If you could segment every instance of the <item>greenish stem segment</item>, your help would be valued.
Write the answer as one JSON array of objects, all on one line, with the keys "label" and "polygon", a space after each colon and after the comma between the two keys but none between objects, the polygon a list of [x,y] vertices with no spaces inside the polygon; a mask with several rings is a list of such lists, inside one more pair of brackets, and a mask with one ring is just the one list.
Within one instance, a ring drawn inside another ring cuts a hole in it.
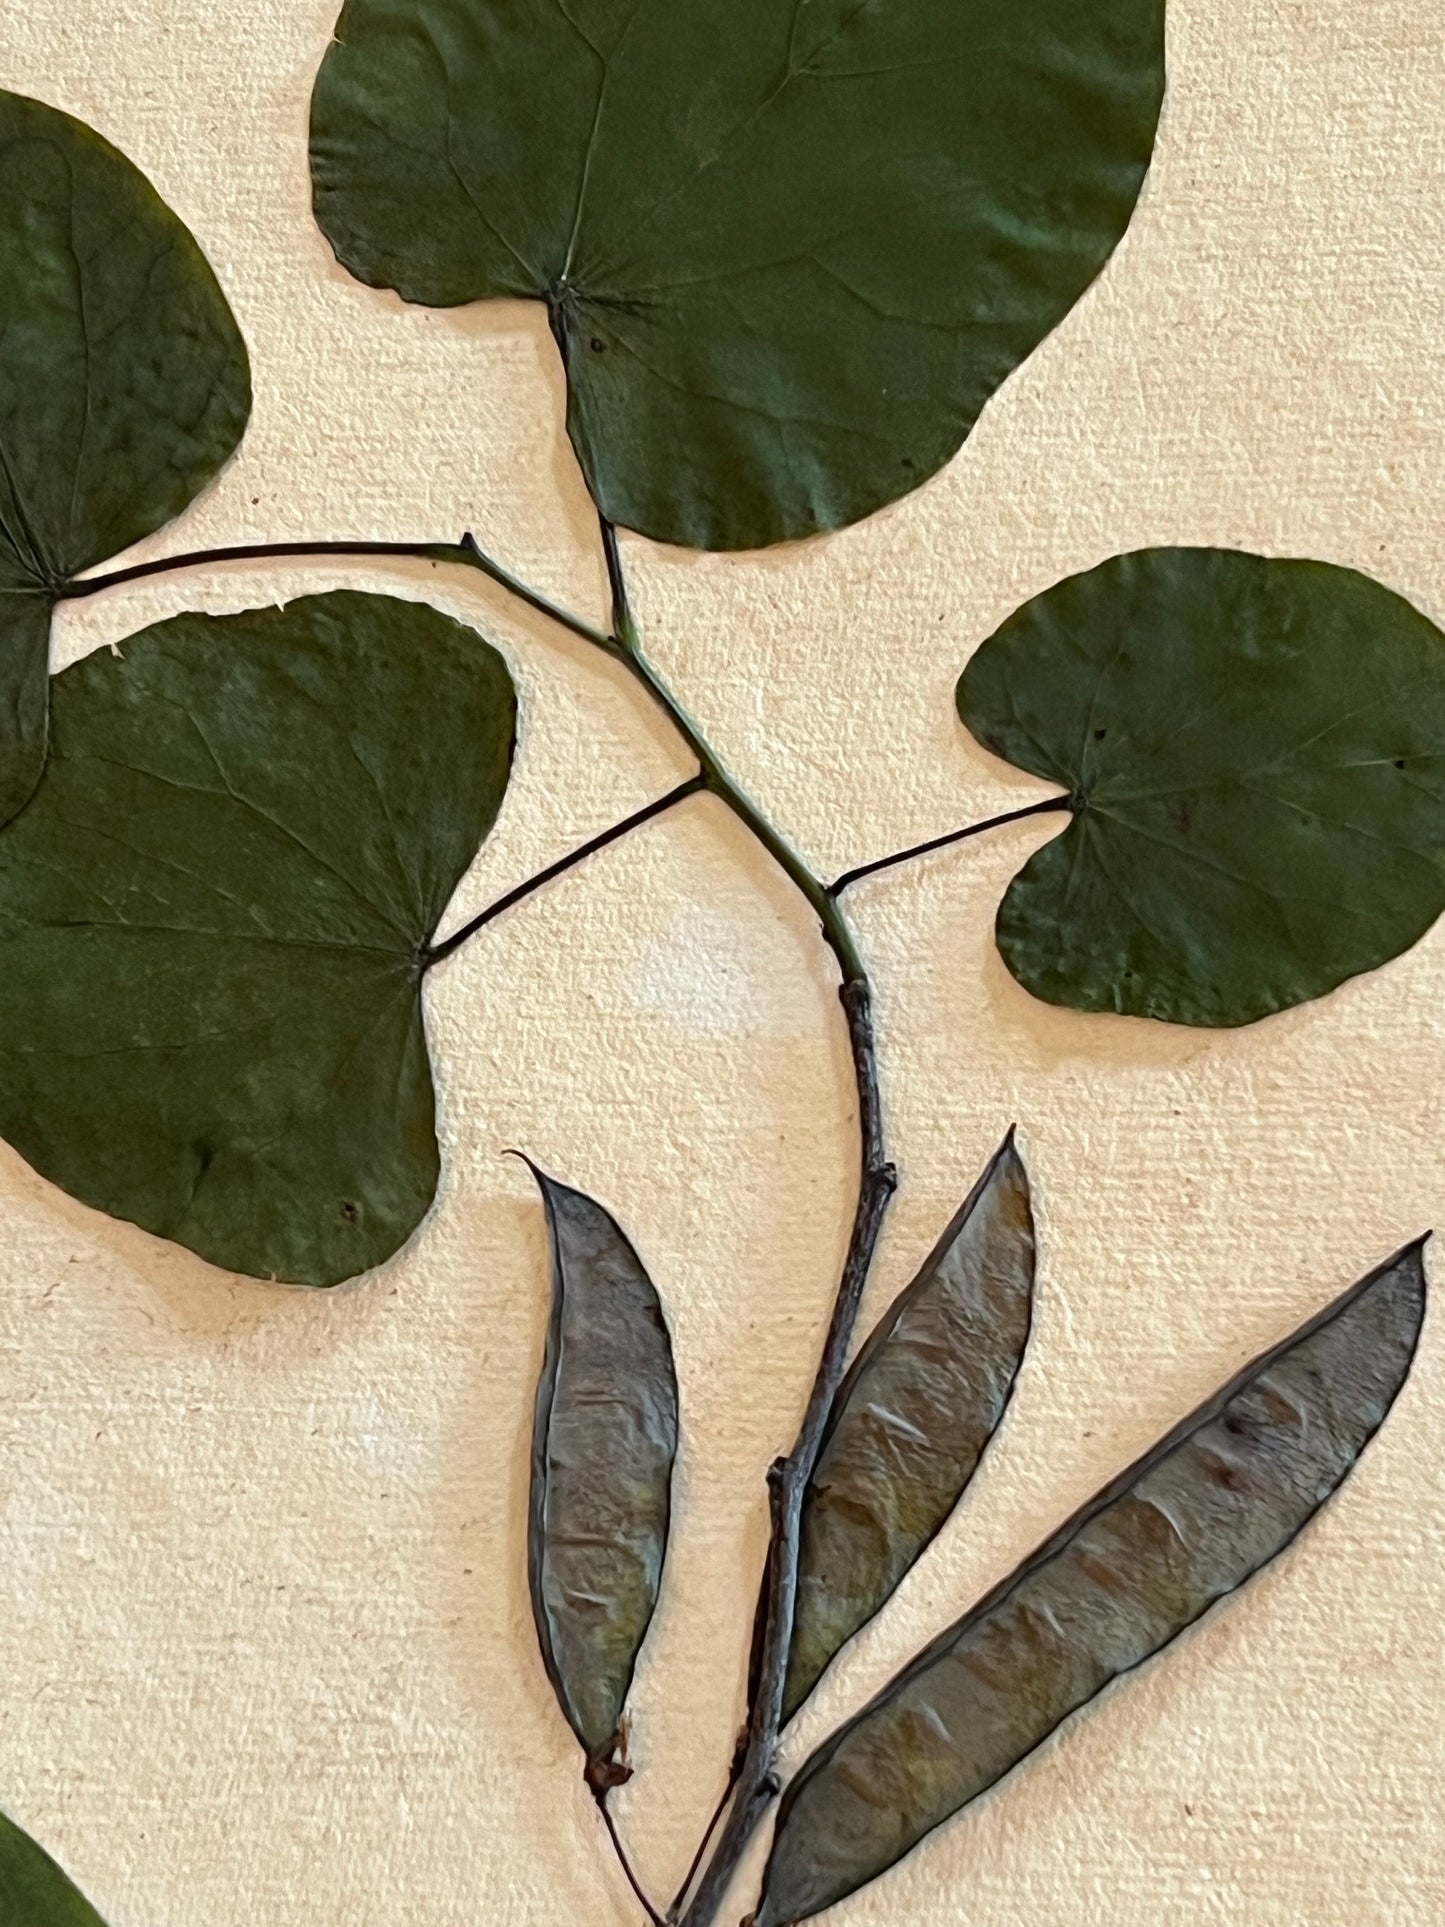
[{"label": "greenish stem segment", "polygon": [[824,886],[784,836],[731,777],[697,724],[682,706],[638,644],[626,645],[619,658],[648,692],[699,761],[707,787],[744,824],[802,894],[818,918],[824,938],[837,959],[844,984],[866,979],[864,964],[849,925]]},{"label": "greenish stem segment", "polygon": [[644,652],[630,602],[614,525],[599,517],[612,597],[614,634],[612,651],[647,691],[698,760],[708,787],[747,827],[802,894],[818,916],[824,938],[837,959],[844,984],[866,978],[866,972],[850,928],[826,888],[782,834],[732,778],[695,721],[684,708]]}]

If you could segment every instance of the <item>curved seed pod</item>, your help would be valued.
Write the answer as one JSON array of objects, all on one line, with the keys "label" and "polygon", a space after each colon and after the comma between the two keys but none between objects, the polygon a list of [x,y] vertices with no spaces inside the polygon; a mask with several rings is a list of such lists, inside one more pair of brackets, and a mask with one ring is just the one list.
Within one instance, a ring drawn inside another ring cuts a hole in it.
[{"label": "curved seed pod", "polygon": [[544,1662],[564,1714],[586,1752],[588,1782],[599,1792],[628,1779],[620,1724],[637,1657],[656,1606],[669,1528],[671,1475],[678,1443],[678,1396],[670,1339],[658,1295],[630,1242],[603,1207],[532,1166],[547,1212],[553,1262],[553,1304],[535,1414],[529,1536],[529,1574],[534,1614]]},{"label": "curved seed pod", "polygon": [[1010,1133],[910,1286],[898,1297],[863,1346],[836,1397],[820,1456],[804,1502],[796,1613],[784,1701],[785,1719],[795,1714],[839,1649],[880,1609],[957,1505],[1007,1407],[1028,1339],[1032,1315],[1035,1243],[1028,1179]]},{"label": "curved seed pod", "polygon": [[0,1921],[11,1927],[105,1927],[100,1916],[59,1867],[34,1840],[4,1814],[0,1812]]},{"label": "curved seed pod", "polygon": [[1148,1658],[1282,1551],[1342,1481],[1383,1421],[1409,1372],[1425,1308],[1422,1240],[1364,1279],[1284,1343],[1262,1356],[1082,1509],[1015,1572],[929,1647],[806,1764],[783,1800],[755,1927],[790,1927],[834,1904],[889,1868],[937,1826],[996,1783],[1110,1681]]}]

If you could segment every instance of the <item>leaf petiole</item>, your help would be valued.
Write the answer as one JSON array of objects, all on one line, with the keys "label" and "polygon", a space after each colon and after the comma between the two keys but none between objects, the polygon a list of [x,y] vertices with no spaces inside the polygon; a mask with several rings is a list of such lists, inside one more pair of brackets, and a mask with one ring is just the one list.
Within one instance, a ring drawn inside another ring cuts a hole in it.
[{"label": "leaf petiole", "polygon": [[603,1789],[596,1792],[596,1802],[621,1868],[635,1896],[654,1927],[668,1927],[665,1918],[651,1902],[632,1865],[607,1802],[607,1790]]},{"label": "leaf petiole", "polygon": [[421,958],[424,971],[452,954],[488,924],[545,885],[621,838],[671,809],[679,803],[707,788],[705,777],[699,772],[670,791],[609,828],[506,893],[445,939],[429,947]]},{"label": "leaf petiole", "polygon": [[835,900],[848,888],[867,877],[901,865],[1004,825],[1046,813],[1076,810],[1076,800],[1066,795],[1046,798],[1038,802],[961,828],[859,866],[844,873],[827,886],[827,895]]},{"label": "leaf petiole", "polygon": [[622,652],[616,640],[535,590],[484,551],[469,531],[456,543],[437,543],[357,540],[312,540],[222,547],[154,559],[100,575],[81,576],[60,584],[55,591],[57,601],[79,599],[166,573],[243,562],[336,558],[413,559],[475,568],[519,600],[592,645],[617,658]]}]

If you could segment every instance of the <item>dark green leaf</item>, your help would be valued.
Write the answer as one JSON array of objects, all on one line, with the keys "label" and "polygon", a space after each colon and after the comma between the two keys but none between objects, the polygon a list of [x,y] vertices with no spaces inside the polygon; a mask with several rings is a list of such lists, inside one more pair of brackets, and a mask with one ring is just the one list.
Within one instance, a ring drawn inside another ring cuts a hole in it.
[{"label": "dark green leaf", "polygon": [[954,454],[991,394],[1081,297],[1126,229],[1150,158],[1164,82],[1164,0],[632,0],[347,0],[313,96],[312,158],[317,216],[340,261],[362,280],[436,307],[507,295],[547,300],[568,373],[569,430],[594,498],[606,516],[660,539],[719,549],[755,546],[848,524],[918,485]]},{"label": "dark green leaf", "polygon": [[71,577],[158,529],[183,509],[215,474],[240,441],[251,406],[247,353],[224,297],[194,239],[129,161],[83,123],[38,102],[0,90],[0,823],[16,813],[32,794],[45,758],[47,625],[56,590]]},{"label": "dark green leaf", "polygon": [[829,1907],[888,1869],[931,1831],[1001,1779],[1111,1680],[1139,1665],[1280,1553],[1345,1478],[1389,1411],[1409,1371],[1426,1305],[1422,1247],[1416,1243],[1361,1281],[1291,1337],[1256,1361],[1096,1497],[952,1628],[944,1633],[808,1762],[783,1800],[756,1927],[788,1927]]},{"label": "dark green leaf", "polygon": [[5,579],[4,530],[0,528],[0,826],[19,813],[33,794],[44,767],[48,730],[48,688],[51,600]]},{"label": "dark green leaf", "polygon": [[5,1815],[0,1813],[0,1923],[5,1927],[105,1927],[105,1923],[54,1861],[30,1837]]},{"label": "dark green leaf", "polygon": [[958,687],[960,715],[985,747],[1071,792],[1073,823],[1033,857],[1010,887],[998,915],[998,944],[1011,971],[1033,994],[1054,1003],[1204,1026],[1239,1026],[1322,994],[1412,945],[1445,909],[1445,636],[1407,602],[1366,577],[1339,567],[1207,549],[1160,549],[1122,556],[1058,585],[1019,610],[971,660]]},{"label": "dark green leaf", "polygon": [[861,1350],[836,1399],[803,1512],[796,1613],[785,1695],[785,1718],[794,1715],[840,1647],[880,1609],[960,1500],[1008,1403],[1031,1329],[1035,1245],[1028,1179],[1010,1134],[911,1285],[899,1296]]},{"label": "dark green leaf", "polygon": [[553,1262],[552,1312],[536,1403],[529,1531],[529,1570],[534,1616],[546,1668],[565,1716],[587,1754],[589,1782],[599,1792],[628,1778],[621,1721],[637,1658],[657,1603],[669,1529],[672,1470],[678,1444],[678,1396],[670,1338],[659,1298],[631,1243],[604,1208],[532,1166],[546,1205]]},{"label": "dark green leaf", "polygon": [[328,1285],[381,1262],[405,1240],[429,1207],[438,1171],[432,1088],[421,1011],[422,951],[502,801],[514,742],[514,693],[502,658],[474,632],[417,603],[339,592],[230,618],[180,617],[89,657],[54,680],[52,757],[32,804],[0,839],[0,1132],[42,1173],[88,1203],[180,1242],[227,1269]]}]

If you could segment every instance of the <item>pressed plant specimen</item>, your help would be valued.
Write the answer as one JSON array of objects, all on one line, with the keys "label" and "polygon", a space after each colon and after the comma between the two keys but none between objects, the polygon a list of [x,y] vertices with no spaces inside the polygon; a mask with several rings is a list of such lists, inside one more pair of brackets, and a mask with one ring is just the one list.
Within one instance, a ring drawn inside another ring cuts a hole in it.
[{"label": "pressed plant specimen", "polygon": [[[780,1787],[778,1739],[843,1645],[878,1612],[959,1503],[1005,1411],[1031,1330],[1036,1234],[1027,1169],[1011,1131],[909,1286],[857,1346],[857,1316],[897,1174],[888,1160],[869,969],[845,907],[853,883],[922,853],[894,851],[826,879],[755,802],[646,653],[618,532],[719,551],[825,536],[916,487],[955,453],[993,393],[1088,288],[1126,229],[1147,170],[1165,84],[1163,0],[806,0],[665,8],[653,0],[348,0],[316,77],[310,153],[318,222],[357,278],[435,308],[506,296],[544,302],[568,389],[568,430],[596,509],[613,605],[605,626],[551,604],[467,536],[386,543],[336,536],[97,569],[184,510],[243,435],[251,381],[243,340],[197,244],[123,156],[53,107],[0,95],[0,947],[0,1136],[65,1191],[237,1273],[326,1288],[387,1262],[430,1211],[440,1173],[425,1006],[427,978],[501,910],[608,843],[703,792],[727,806],[808,902],[836,969],[862,1135],[857,1207],[828,1332],[797,1436],[767,1474],[772,1536],[756,1605],[748,1696],[726,1795],[678,1895],[662,1906],[633,1877],[607,1798],[629,1776],[628,1690],[664,1580],[681,1409],[661,1286],[605,1204],[536,1169],[552,1241],[552,1314],[535,1403],[528,1574],[543,1662],[646,1916],[701,1927],[724,1914],[749,1840],[778,1807],[755,1927],[788,1927],[847,1899],[1017,1766],[1065,1719],[1275,1558],[1347,1475],[1406,1380],[1425,1309],[1422,1243],[1407,1244],[1209,1399],[960,1617]],[[1051,787],[1024,811],[1061,822],[1005,893],[996,933],[1008,969],[1040,999],[1178,1024],[1236,1027],[1316,997],[1408,948],[1445,909],[1445,640],[1407,601],[1349,569],[1217,550],[1156,548],[1119,556],[1034,598],[960,666],[958,713],[973,739]],[[482,575],[622,666],[683,740],[696,768],[680,785],[448,933],[444,913],[506,794],[520,719],[507,663],[476,630],[415,602],[342,590],[232,617],[178,616],[50,679],[45,650],[54,606],[160,572],[300,554],[413,557]],[[30,1840],[0,1835],[0,1899],[31,1927],[97,1918]]]}]

